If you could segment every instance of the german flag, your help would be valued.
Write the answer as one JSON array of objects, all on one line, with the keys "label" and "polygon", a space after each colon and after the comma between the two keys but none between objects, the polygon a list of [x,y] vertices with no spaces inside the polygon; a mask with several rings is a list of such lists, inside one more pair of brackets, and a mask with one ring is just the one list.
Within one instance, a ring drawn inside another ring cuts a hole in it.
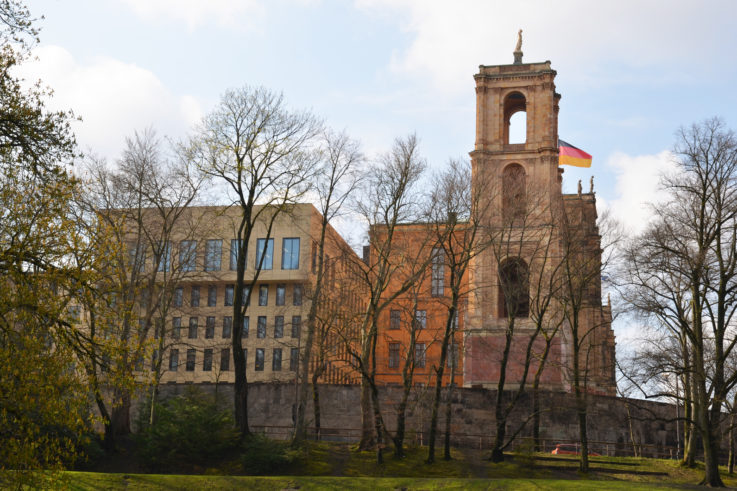
[{"label": "german flag", "polygon": [[569,165],[579,167],[590,168],[592,161],[592,156],[578,148],[564,141],[559,139],[559,165]]}]

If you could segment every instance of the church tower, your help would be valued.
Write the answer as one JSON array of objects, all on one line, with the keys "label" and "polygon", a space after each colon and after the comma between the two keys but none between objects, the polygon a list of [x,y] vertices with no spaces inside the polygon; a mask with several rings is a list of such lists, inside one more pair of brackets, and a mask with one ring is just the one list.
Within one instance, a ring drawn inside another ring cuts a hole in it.
[{"label": "church tower", "polygon": [[[476,84],[476,124],[475,147],[471,153],[473,182],[481,204],[483,227],[490,244],[475,259],[469,271],[470,292],[466,311],[464,373],[464,386],[495,388],[501,374],[500,359],[505,349],[510,352],[504,375],[510,390],[521,380],[527,343],[534,328],[532,311],[536,293],[553,274],[552,257],[561,258],[561,233],[569,228],[569,215],[579,217],[575,227],[583,232],[588,244],[585,255],[600,255],[594,193],[562,196],[562,171],[558,165],[558,117],[560,96],[555,89],[555,73],[549,60],[541,63],[522,63],[521,32],[512,64],[481,66],[474,77]],[[587,326],[603,349],[598,349],[596,391],[610,393],[613,389],[613,336],[610,325],[612,313],[600,303],[600,280],[597,276],[585,317]],[[554,390],[570,390],[570,371],[565,368],[571,361],[570,341],[564,326],[551,347],[542,382],[545,387]],[[524,136],[521,141],[510,141],[510,121],[521,112],[525,115]],[[508,346],[505,332],[514,331],[514,341]],[[562,312],[558,309],[559,325],[564,324]],[[542,349],[541,338],[532,350]],[[532,374],[536,368],[534,361],[529,368]]]}]

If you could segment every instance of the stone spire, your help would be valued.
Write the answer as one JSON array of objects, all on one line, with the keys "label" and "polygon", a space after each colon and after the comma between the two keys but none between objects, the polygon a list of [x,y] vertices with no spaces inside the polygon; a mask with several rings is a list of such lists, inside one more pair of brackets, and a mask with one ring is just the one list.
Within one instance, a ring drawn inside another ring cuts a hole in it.
[{"label": "stone spire", "polygon": [[522,64],[522,59],[523,53],[521,49],[522,47],[522,30],[521,28],[518,32],[518,36],[517,43],[515,49],[513,53],[514,57],[514,64]]}]

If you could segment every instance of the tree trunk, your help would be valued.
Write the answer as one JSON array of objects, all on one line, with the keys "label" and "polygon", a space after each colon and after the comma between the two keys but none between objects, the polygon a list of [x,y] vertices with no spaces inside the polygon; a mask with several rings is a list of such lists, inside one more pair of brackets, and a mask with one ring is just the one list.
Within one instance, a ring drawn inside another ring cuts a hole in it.
[{"label": "tree trunk", "polygon": [[[451,427],[452,405],[452,395],[454,387],[452,381],[446,392],[447,396],[445,411],[445,427],[444,450],[444,460],[451,460],[450,444],[451,442]],[[451,372],[451,380],[454,380],[454,368]]]},{"label": "tree trunk", "polygon": [[321,433],[321,410],[318,383],[319,374],[317,370],[316,370],[312,378],[313,402],[314,419],[315,433],[315,440],[319,441]]},{"label": "tree trunk", "polygon": [[117,392],[116,399],[119,403],[113,407],[111,417],[111,425],[115,436],[127,435],[131,433],[130,422],[131,394],[126,390]]},{"label": "tree trunk", "polygon": [[438,376],[436,379],[436,383],[433,402],[431,412],[431,418],[428,441],[428,457],[426,461],[429,465],[435,462],[435,444],[438,418],[439,406],[442,388],[441,386],[442,376],[442,365],[438,370]]},{"label": "tree trunk", "polygon": [[532,395],[533,426],[532,430],[533,434],[534,451],[538,452],[542,451],[542,447],[540,437],[540,422],[539,393],[538,381],[536,380],[533,386]]}]

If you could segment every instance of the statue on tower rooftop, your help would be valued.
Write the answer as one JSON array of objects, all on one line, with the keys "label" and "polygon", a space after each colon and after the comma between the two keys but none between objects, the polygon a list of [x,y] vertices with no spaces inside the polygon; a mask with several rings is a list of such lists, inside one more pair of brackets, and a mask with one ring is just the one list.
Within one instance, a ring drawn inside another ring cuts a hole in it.
[{"label": "statue on tower rooftop", "polygon": [[517,43],[515,49],[513,53],[514,57],[514,64],[522,64],[522,59],[523,53],[521,49],[522,47],[522,30],[521,28],[518,32],[518,36]]}]

